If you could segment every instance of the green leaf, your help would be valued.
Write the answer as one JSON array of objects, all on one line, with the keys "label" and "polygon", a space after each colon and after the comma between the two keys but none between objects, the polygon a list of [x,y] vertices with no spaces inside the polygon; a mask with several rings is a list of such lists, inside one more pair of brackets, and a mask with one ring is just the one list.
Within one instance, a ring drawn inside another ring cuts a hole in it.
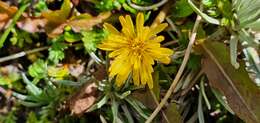
[{"label": "green leaf", "polygon": [[210,7],[214,5],[215,1],[216,0],[202,0],[203,5],[208,6],[206,7]]},{"label": "green leaf", "polygon": [[183,123],[182,118],[179,112],[178,111],[176,103],[170,103],[167,107],[165,111],[165,113],[169,121],[169,123]]},{"label": "green leaf", "polygon": [[21,6],[13,18],[10,25],[8,27],[1,36],[0,39],[0,48],[2,48],[4,43],[6,40],[6,39],[11,31],[14,27],[17,21],[20,17],[22,14],[26,9],[29,5],[30,4],[25,4]]},{"label": "green leaf", "polygon": [[204,75],[201,79],[200,84],[200,93],[201,93],[206,104],[208,108],[209,111],[211,108],[211,106],[206,94],[204,84],[204,77],[205,79]]},{"label": "green leaf", "polygon": [[25,74],[26,73],[22,73],[22,77],[25,84],[26,82],[26,89],[32,94],[36,96],[38,96],[42,94],[42,90],[35,85],[29,80],[28,79]]},{"label": "green leaf", "polygon": [[234,114],[233,110],[232,110],[225,100],[224,101],[223,96],[220,92],[213,88],[211,88],[211,89],[213,93],[217,99],[225,108],[227,110],[232,114]]},{"label": "green leaf", "polygon": [[60,10],[53,11],[49,10],[45,12],[42,12],[42,16],[46,18],[49,22],[54,23],[62,23],[66,21],[70,13],[71,9],[70,4],[70,0],[64,0]]},{"label": "green leaf", "polygon": [[201,9],[199,9],[195,6],[191,0],[188,0],[188,2],[193,10],[204,19],[208,22],[212,24],[220,25],[220,21],[216,19],[209,16],[201,11],[199,10]]},{"label": "green leaf", "polygon": [[134,123],[134,121],[129,110],[126,105],[121,105],[121,107],[128,121],[128,123]]},{"label": "green leaf", "polygon": [[49,49],[49,54],[48,59],[54,63],[55,64],[56,64],[60,61],[64,59],[65,57],[64,50],[68,47],[64,44],[59,42],[55,42],[51,45],[53,46]]},{"label": "green leaf", "polygon": [[203,111],[202,100],[202,94],[200,91],[199,95],[198,104],[198,110],[197,108],[198,115],[199,123],[205,123]]},{"label": "green leaf", "polygon": [[113,123],[117,123],[118,115],[118,107],[119,105],[115,100],[114,98],[112,102],[112,108],[111,106],[113,117]]},{"label": "green leaf", "polygon": [[[259,10],[260,2],[259,0],[249,0],[251,1],[245,0],[232,0],[232,4],[235,10],[236,10],[237,18],[239,20],[239,24],[240,28],[253,27],[259,27],[259,25],[255,22],[259,21],[260,13],[260,8]],[[257,25],[254,25],[255,24]]]},{"label": "green leaf", "polygon": [[191,55],[188,62],[187,67],[188,68],[194,70],[198,70],[201,66],[201,56],[192,54]]},{"label": "green leaf", "polygon": [[205,59],[203,59],[203,68],[209,80],[211,86],[220,90],[222,94],[226,96],[228,103],[233,111],[243,120],[248,123],[255,123],[260,122],[260,91],[254,82],[250,79],[248,74],[243,63],[240,63],[241,67],[239,69],[235,69],[230,62],[230,55],[229,50],[224,44],[219,42],[205,41],[202,47],[204,51]]},{"label": "green leaf", "polygon": [[230,40],[230,55],[231,63],[236,69],[239,68],[239,63],[237,61],[237,51],[238,37],[234,35],[231,35]]},{"label": "green leaf", "polygon": [[48,9],[48,7],[45,0],[38,0],[38,1],[34,6],[34,13],[36,16],[40,16],[42,11],[44,11]]},{"label": "green leaf", "polygon": [[66,41],[71,43],[81,40],[82,37],[81,34],[75,33],[71,31],[65,31],[64,34],[64,38]]},{"label": "green leaf", "polygon": [[107,33],[106,31],[102,30],[95,30],[91,31],[83,31],[81,34],[83,35],[82,40],[84,44],[84,46],[87,52],[90,52],[88,53],[96,51],[97,47],[98,44],[103,40]]},{"label": "green leaf", "polygon": [[175,7],[173,11],[173,16],[176,17],[186,17],[192,14],[193,12],[193,10],[190,6],[187,0],[179,0],[178,2],[177,0]]},{"label": "green leaf", "polygon": [[34,123],[38,122],[36,115],[34,112],[30,112],[28,115],[26,122],[27,123]]},{"label": "green leaf", "polygon": [[131,98],[126,98],[125,100],[139,113],[139,115],[146,119],[148,118],[147,114],[144,112],[140,106],[140,105],[137,104],[139,103],[135,102],[137,101]]},{"label": "green leaf", "polygon": [[34,77],[35,78],[41,79],[46,77],[47,73],[47,65],[44,60],[40,59],[38,59],[38,60],[34,62],[34,63],[30,65],[28,71],[30,76]]}]

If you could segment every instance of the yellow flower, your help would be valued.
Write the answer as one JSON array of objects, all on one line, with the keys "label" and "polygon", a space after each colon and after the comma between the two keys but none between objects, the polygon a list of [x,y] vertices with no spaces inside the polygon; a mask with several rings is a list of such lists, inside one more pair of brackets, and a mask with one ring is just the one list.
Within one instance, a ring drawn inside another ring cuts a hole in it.
[{"label": "yellow flower", "polygon": [[138,85],[142,84],[143,85],[148,84],[149,88],[153,88],[153,81],[152,76],[154,60],[167,64],[171,62],[169,56],[174,52],[167,48],[160,48],[160,42],[164,40],[164,36],[157,36],[158,33],[162,31],[167,27],[167,23],[162,23],[155,27],[144,26],[144,16],[142,13],[138,13],[136,20],[136,27],[134,27],[131,17],[128,14],[126,17],[120,16],[119,20],[122,26],[122,31],[120,32],[114,27],[110,24],[105,23],[104,28],[108,30],[109,34],[107,38],[98,47],[103,50],[110,51],[109,57],[114,59],[109,69],[110,75],[108,76],[112,77],[116,76],[116,85],[121,86],[125,81],[131,73],[133,80],[134,84],[138,86]]}]

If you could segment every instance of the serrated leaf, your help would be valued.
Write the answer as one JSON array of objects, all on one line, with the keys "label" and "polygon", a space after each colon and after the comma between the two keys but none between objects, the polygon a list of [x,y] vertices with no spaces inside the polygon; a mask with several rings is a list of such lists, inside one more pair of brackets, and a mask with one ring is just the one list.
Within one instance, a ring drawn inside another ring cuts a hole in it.
[{"label": "serrated leaf", "polygon": [[229,51],[225,45],[219,42],[205,41],[202,47],[204,51],[205,59],[203,59],[203,68],[209,80],[211,86],[221,91],[225,95],[230,106],[235,113],[243,120],[248,123],[255,123],[260,122],[260,91],[258,87],[250,79],[243,63],[240,63],[241,67],[239,69],[235,69],[230,62],[230,55]]},{"label": "serrated leaf", "polygon": [[92,52],[96,51],[97,47],[98,44],[102,41],[106,34],[106,32],[102,30],[99,30],[95,31],[83,31],[81,34],[83,35],[82,40],[84,44],[84,46],[87,52]]},{"label": "serrated leaf", "polygon": [[58,42],[54,42],[52,46],[49,50],[49,54],[48,59],[54,63],[56,64],[60,61],[64,59],[65,57],[64,51],[67,47],[66,45]]},{"label": "serrated leaf", "polygon": [[47,66],[45,62],[43,61],[45,60],[39,59],[38,60],[34,62],[34,63],[30,65],[28,71],[30,76],[34,77],[35,78],[41,79],[45,77],[46,76]]}]

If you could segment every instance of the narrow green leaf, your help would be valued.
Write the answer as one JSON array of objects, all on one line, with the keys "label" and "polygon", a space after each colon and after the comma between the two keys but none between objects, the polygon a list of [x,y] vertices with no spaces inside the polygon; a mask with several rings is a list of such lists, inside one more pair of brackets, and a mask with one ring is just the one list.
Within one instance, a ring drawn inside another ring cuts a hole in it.
[{"label": "narrow green leaf", "polygon": [[227,110],[232,114],[236,114],[234,112],[226,102],[223,98],[223,96],[220,92],[213,88],[211,88],[211,89],[213,93],[217,99],[225,108]]},{"label": "narrow green leaf", "polygon": [[134,123],[134,121],[129,110],[128,109],[126,105],[122,105],[121,107],[123,110],[126,117],[128,121],[128,123]]},{"label": "narrow green leaf", "polygon": [[199,123],[204,123],[205,122],[204,119],[203,109],[202,102],[202,94],[200,91],[199,96],[198,103],[198,107],[197,111],[198,113]]},{"label": "narrow green leaf", "polygon": [[220,21],[214,18],[213,18],[202,12],[195,6],[191,0],[188,0],[188,2],[194,11],[204,19],[208,22],[212,24],[220,25]]},{"label": "narrow green leaf", "polygon": [[231,35],[230,40],[230,55],[231,63],[237,70],[239,67],[239,63],[237,61],[237,51],[238,37],[234,35]]},{"label": "narrow green leaf", "polygon": [[204,82],[204,78],[203,76],[200,82],[200,85],[201,93],[207,106],[210,111],[211,107],[211,106],[209,101],[205,92]]},{"label": "narrow green leaf", "polygon": [[113,123],[117,123],[118,115],[118,107],[119,105],[115,100],[114,98],[112,101],[112,108],[111,106],[113,117]]},{"label": "narrow green leaf", "polygon": [[29,5],[30,4],[26,4],[22,5],[14,16],[12,22],[11,23],[1,36],[0,41],[0,48],[2,48],[4,43],[6,40],[6,39],[10,32],[14,27],[18,19],[19,19],[22,14],[26,9]]}]

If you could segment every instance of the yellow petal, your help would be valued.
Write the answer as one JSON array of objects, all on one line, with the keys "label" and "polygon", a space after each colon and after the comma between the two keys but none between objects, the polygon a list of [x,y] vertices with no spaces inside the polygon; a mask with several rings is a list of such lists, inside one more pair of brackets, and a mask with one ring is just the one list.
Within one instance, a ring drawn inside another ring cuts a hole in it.
[{"label": "yellow petal", "polygon": [[141,41],[145,41],[150,38],[148,36],[150,32],[150,31],[148,27],[143,27],[142,32],[142,33],[141,37],[139,37]]},{"label": "yellow petal", "polygon": [[134,37],[135,35],[134,27],[131,17],[128,15],[126,15],[126,20],[127,26],[131,36]]},{"label": "yellow petal", "polygon": [[157,34],[165,29],[168,25],[167,23],[161,23],[163,24],[159,24],[159,25],[155,27],[150,29],[149,35],[147,37],[149,38],[156,35]]},{"label": "yellow petal", "polygon": [[115,57],[121,54],[123,53],[121,52],[126,52],[128,50],[125,48],[119,48],[121,49],[117,49],[110,53],[109,56],[110,58]]},{"label": "yellow petal", "polygon": [[143,85],[145,85],[147,81],[147,78],[148,74],[146,70],[145,65],[142,65],[140,69],[140,73],[141,83]]},{"label": "yellow petal", "polygon": [[149,42],[154,42],[159,43],[163,41],[164,40],[164,36],[156,36],[156,37],[149,40]]},{"label": "yellow petal", "polygon": [[173,54],[173,51],[167,48],[158,48],[154,49],[149,49],[149,50],[148,54],[152,57],[154,58],[152,59],[155,59],[161,62],[166,64],[170,63],[170,59],[169,56]]},{"label": "yellow petal", "polygon": [[131,71],[132,71],[131,66],[128,62],[124,62],[124,67],[122,68],[121,69],[119,73],[117,74],[116,81],[116,85],[119,87],[126,81]]},{"label": "yellow petal", "polygon": [[142,60],[143,64],[148,65],[153,65],[154,64],[154,60],[153,59],[148,53],[144,52],[142,53],[143,55],[142,54],[143,58],[142,56],[143,59]]},{"label": "yellow petal", "polygon": [[106,29],[111,33],[118,35],[120,35],[120,33],[115,27],[110,24],[106,23],[104,23],[104,28]]},{"label": "yellow petal", "polygon": [[125,52],[121,52],[121,54],[116,57],[112,63],[109,69],[110,75],[109,73],[110,77],[112,77],[116,75],[116,74],[120,73],[121,70],[127,67],[124,66],[130,66],[132,65],[128,63],[129,59],[128,57],[129,51],[127,50],[123,51]]},{"label": "yellow petal", "polygon": [[121,46],[119,44],[115,43],[101,43],[103,44],[99,44],[98,47],[100,49],[107,51],[112,51],[120,48]]},{"label": "yellow petal", "polygon": [[138,13],[136,19],[136,25],[137,35],[138,37],[142,36],[142,30],[144,23],[144,17],[143,13]]},{"label": "yellow petal", "polygon": [[121,17],[120,15],[119,20],[122,26],[122,31],[125,36],[129,38],[133,38],[134,37],[131,32],[129,28],[129,26],[126,20],[122,15]]},{"label": "yellow petal", "polygon": [[165,64],[169,64],[171,60],[170,57],[160,57],[162,58],[158,58],[157,60]]},{"label": "yellow petal", "polygon": [[135,69],[134,67],[133,72],[133,81],[136,86],[139,86],[140,82],[140,70],[139,69]]}]

